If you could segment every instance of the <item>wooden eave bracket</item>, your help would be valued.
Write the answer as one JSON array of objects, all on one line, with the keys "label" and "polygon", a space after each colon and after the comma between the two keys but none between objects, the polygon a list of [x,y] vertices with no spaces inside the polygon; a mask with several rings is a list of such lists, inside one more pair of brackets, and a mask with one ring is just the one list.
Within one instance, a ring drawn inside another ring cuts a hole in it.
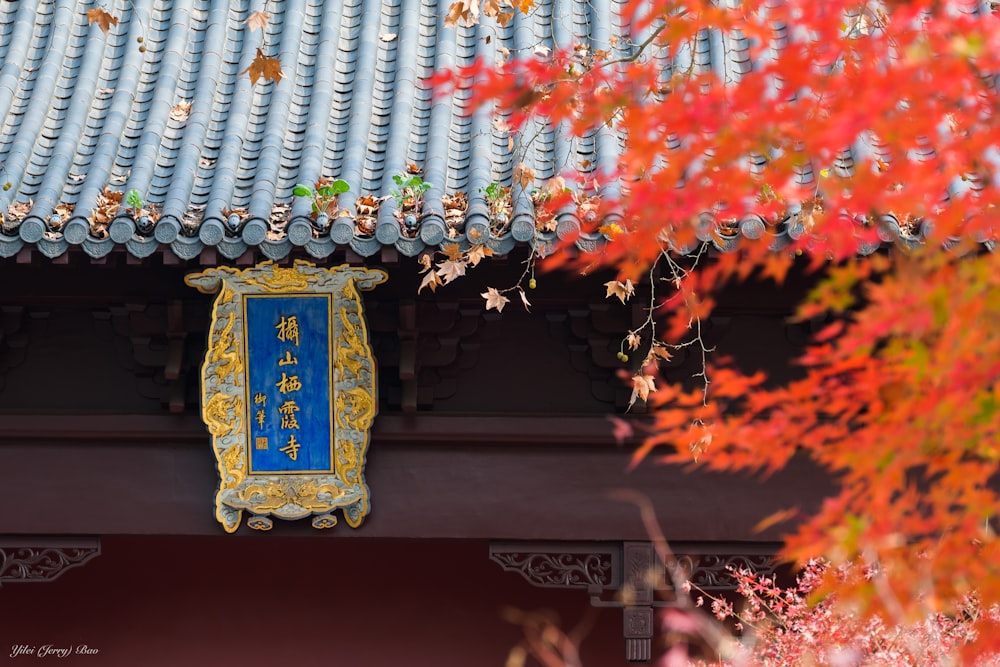
[{"label": "wooden eave bracket", "polygon": [[0,589],[4,585],[12,583],[43,582],[54,581],[66,571],[83,565],[101,553],[100,539],[96,537],[47,537],[41,536],[19,537],[8,537],[0,536]]},{"label": "wooden eave bracket", "polygon": [[[621,608],[623,612],[623,635],[627,662],[647,663],[651,660],[654,634],[655,608],[675,606],[674,592],[667,583],[665,568],[657,557],[652,542],[626,542],[593,543],[551,542],[495,542],[490,544],[489,557],[506,571],[516,572],[534,586],[546,588],[574,588],[586,590],[592,606]],[[735,584],[728,576],[729,568],[744,567],[760,573],[774,574],[776,545],[758,544],[754,545],[688,545],[679,551],[675,545],[674,551],[678,562],[693,585],[704,591],[735,591]]]}]

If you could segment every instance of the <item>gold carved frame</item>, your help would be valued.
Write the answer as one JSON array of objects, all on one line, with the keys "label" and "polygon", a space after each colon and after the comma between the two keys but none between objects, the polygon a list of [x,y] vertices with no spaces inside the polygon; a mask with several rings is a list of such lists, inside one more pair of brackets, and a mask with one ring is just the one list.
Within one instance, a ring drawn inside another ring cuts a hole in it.
[{"label": "gold carved frame", "polygon": [[[216,497],[216,518],[230,534],[239,528],[244,511],[251,513],[246,525],[257,530],[269,530],[273,525],[272,516],[284,519],[299,519],[311,515],[314,528],[330,528],[338,523],[333,511],[341,509],[348,526],[358,527],[370,510],[369,491],[363,476],[371,425],[377,411],[375,369],[359,290],[369,290],[388,279],[384,271],[344,265],[324,269],[298,259],[291,268],[278,267],[269,261],[245,270],[224,267],[212,268],[186,276],[185,283],[205,294],[218,294],[213,305],[207,352],[202,368],[202,416],[210,434],[221,481]],[[247,423],[248,398],[244,346],[246,331],[243,307],[245,296],[266,294],[286,296],[328,294],[332,297],[332,322],[331,348],[334,437],[333,473],[251,474],[248,470],[250,430]]]}]

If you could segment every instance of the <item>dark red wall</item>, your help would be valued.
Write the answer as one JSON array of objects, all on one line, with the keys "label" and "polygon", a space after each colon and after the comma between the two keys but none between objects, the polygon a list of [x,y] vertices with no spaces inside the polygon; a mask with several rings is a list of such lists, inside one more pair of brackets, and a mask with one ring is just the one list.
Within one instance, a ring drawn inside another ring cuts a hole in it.
[{"label": "dark red wall", "polygon": [[[525,609],[549,608],[558,612],[567,630],[590,610],[585,592],[534,588],[514,573],[506,573],[488,559],[488,545],[483,542],[308,539],[262,535],[246,537],[132,537],[104,538],[101,556],[51,582],[10,584],[0,589],[0,665],[170,666],[365,667],[369,666],[442,667],[503,666],[521,631],[499,618],[505,604]],[[620,610],[604,609],[583,645],[584,666],[599,667],[624,665]],[[99,650],[98,655],[38,659],[32,655],[10,659],[12,645],[90,646]]]}]

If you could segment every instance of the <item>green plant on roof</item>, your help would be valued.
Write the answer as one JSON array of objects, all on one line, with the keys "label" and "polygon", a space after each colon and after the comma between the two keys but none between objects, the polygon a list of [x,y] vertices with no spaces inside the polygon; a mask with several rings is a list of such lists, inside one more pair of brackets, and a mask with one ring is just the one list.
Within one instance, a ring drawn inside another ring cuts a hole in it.
[{"label": "green plant on roof", "polygon": [[423,202],[423,196],[433,186],[423,180],[421,176],[415,174],[411,175],[396,174],[392,177],[396,186],[390,191],[390,195],[396,202],[398,212],[408,211],[413,212],[419,212]]},{"label": "green plant on roof", "polygon": [[485,195],[489,207],[491,223],[491,232],[498,236],[505,232],[509,224],[512,207],[511,189],[496,182],[492,182],[482,190]]},{"label": "green plant on roof", "polygon": [[144,204],[142,197],[137,189],[130,189],[125,196],[125,201],[131,212],[133,219],[138,220],[139,217]]},{"label": "green plant on roof", "polygon": [[338,211],[337,200],[340,195],[350,191],[349,183],[341,179],[332,180],[326,179],[319,179],[313,187],[301,184],[297,184],[293,190],[293,196],[306,197],[312,200],[312,218],[317,218],[320,213],[324,213],[331,217],[336,216]]}]

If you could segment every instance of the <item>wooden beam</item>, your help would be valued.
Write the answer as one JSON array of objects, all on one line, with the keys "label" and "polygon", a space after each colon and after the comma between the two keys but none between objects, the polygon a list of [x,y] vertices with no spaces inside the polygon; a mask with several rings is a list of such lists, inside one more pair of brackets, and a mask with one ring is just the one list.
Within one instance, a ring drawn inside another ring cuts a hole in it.
[{"label": "wooden beam", "polygon": [[[776,540],[776,532],[753,533],[754,524],[776,511],[793,506],[812,511],[833,485],[807,461],[796,461],[764,482],[740,475],[726,475],[648,464],[628,472],[629,452],[615,448],[555,447],[511,438],[507,444],[416,442],[398,436],[396,440],[375,437],[369,450],[366,478],[371,491],[372,513],[359,529],[313,530],[307,522],[275,522],[274,533],[346,538],[355,537],[586,540],[643,540],[648,539],[635,507],[611,500],[612,489],[629,488],[650,497],[668,540],[711,542],[724,541],[758,542]],[[104,441],[87,443],[5,438],[0,447],[0,534],[164,534],[209,535],[224,534],[213,516],[217,479],[215,456],[206,442],[178,441],[175,433],[164,429],[159,442]]]}]

